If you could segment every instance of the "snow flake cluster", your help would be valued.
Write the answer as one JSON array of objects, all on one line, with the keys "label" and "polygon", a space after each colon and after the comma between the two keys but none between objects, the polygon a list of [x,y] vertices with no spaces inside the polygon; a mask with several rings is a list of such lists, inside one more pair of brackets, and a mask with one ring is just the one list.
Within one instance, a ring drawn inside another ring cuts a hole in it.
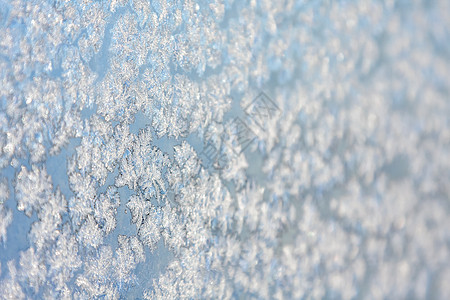
[{"label": "snow flake cluster", "polygon": [[450,80],[450,5],[448,1],[273,1],[195,0],[33,1],[13,0],[0,2],[0,299],[98,299],[141,298],[156,299],[199,298],[328,299],[385,298],[450,299],[450,159]]}]

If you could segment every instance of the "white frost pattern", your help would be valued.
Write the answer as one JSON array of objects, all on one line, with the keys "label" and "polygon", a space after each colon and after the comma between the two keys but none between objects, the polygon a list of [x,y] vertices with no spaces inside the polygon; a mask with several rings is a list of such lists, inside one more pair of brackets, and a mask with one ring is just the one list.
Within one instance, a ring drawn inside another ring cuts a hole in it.
[{"label": "white frost pattern", "polygon": [[[450,299],[450,123],[450,2],[445,0],[427,1],[280,1],[188,0],[40,1],[0,0],[0,299],[188,298],[341,299]],[[256,101],[265,101],[263,106],[255,106]]]}]

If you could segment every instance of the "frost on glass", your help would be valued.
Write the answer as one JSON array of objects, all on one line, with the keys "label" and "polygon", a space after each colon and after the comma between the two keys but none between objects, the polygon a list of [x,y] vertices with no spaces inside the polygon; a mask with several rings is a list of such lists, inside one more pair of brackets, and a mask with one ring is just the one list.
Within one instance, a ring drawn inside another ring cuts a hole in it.
[{"label": "frost on glass", "polygon": [[0,299],[140,299],[215,298],[314,299],[450,299],[449,201],[450,197],[449,63],[450,11],[449,1],[357,1],[353,2],[293,1],[124,1],[14,1],[0,2]]}]

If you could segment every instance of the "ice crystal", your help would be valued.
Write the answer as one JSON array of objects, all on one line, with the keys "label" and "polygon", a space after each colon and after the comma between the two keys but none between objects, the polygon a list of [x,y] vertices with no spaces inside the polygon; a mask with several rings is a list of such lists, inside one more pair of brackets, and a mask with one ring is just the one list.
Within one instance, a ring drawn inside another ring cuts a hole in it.
[{"label": "ice crystal", "polygon": [[11,224],[12,220],[12,212],[4,207],[2,204],[0,207],[0,240],[4,243],[6,242],[7,236],[7,229],[10,224]]},{"label": "ice crystal", "polygon": [[47,201],[50,195],[49,191],[50,191],[52,187],[51,178],[47,173],[45,168],[41,169],[37,167],[33,167],[31,171],[27,170],[26,167],[22,167],[16,178],[16,192],[18,204],[17,209],[24,212],[29,216],[31,216],[33,210],[39,210],[43,204]]}]

